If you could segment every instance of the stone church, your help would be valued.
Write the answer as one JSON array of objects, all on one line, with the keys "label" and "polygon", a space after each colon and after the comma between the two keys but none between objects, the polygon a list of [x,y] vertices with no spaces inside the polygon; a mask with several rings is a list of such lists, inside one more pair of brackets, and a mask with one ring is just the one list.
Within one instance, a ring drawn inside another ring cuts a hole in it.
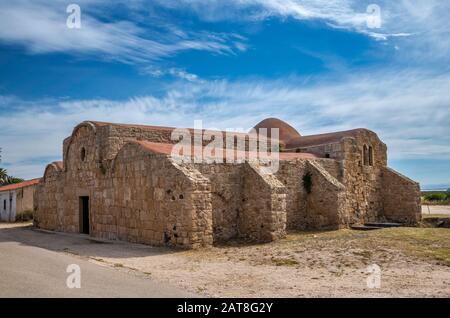
[{"label": "stone church", "polygon": [[[271,118],[261,121],[252,131],[268,130],[267,138],[258,134],[235,134],[246,139],[242,149],[233,141],[233,151],[249,152],[248,144],[257,138],[257,144],[272,142],[271,130],[278,128],[278,169],[272,173],[263,172],[267,162],[256,160],[196,162],[175,160],[173,150],[176,143],[173,139],[174,128],[86,121],[75,127],[71,136],[63,141],[63,161],[49,164],[35,192],[35,226],[44,229],[76,233],[85,233],[95,237],[157,245],[166,245],[196,248],[226,241],[235,238],[243,238],[258,242],[271,241],[283,237],[288,230],[323,230],[344,228],[368,222],[390,221],[414,225],[421,217],[419,184],[387,167],[387,147],[373,131],[360,129],[302,137],[292,126],[278,119]],[[206,149],[209,142],[203,142],[199,148]]]}]

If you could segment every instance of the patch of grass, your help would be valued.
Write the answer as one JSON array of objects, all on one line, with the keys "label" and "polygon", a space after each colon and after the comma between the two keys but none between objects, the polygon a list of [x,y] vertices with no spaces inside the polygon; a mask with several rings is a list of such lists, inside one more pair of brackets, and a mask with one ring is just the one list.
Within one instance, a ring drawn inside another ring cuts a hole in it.
[{"label": "patch of grass", "polygon": [[442,265],[450,266],[450,249],[436,249],[431,252],[430,256],[434,257],[435,259],[439,260],[444,264]]},{"label": "patch of grass", "polygon": [[388,228],[380,230],[362,232],[345,229],[336,231],[314,232],[300,232],[290,233],[285,239],[278,241],[280,248],[285,248],[289,249],[294,245],[297,250],[300,246],[309,249],[320,249],[333,246],[337,249],[344,248],[349,251],[354,250],[358,254],[366,259],[370,257],[372,252],[389,252],[394,254],[399,252],[411,256],[438,261],[446,265],[450,266],[450,229],[444,228],[424,228],[401,227],[397,228]]},{"label": "patch of grass", "polygon": [[450,218],[450,215],[448,214],[422,214],[422,218],[424,219],[433,218]]},{"label": "patch of grass", "polygon": [[450,204],[450,200],[438,201],[432,201],[422,200],[422,205],[427,206],[449,206]]},{"label": "patch of grass", "polygon": [[116,268],[122,268],[125,266],[123,264],[119,263],[114,263],[113,267],[114,266]]}]

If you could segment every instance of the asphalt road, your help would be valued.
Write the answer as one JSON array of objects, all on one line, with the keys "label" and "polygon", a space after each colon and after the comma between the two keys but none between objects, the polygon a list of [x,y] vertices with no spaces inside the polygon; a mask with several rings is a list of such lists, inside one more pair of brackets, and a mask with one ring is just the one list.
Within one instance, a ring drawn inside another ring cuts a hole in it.
[{"label": "asphalt road", "polygon": [[[192,297],[193,295],[175,287],[135,274],[125,271],[95,264],[78,257],[29,244],[22,236],[26,236],[30,230],[10,229],[0,225],[0,297]],[[81,270],[81,288],[68,288],[66,283],[67,279],[74,272],[66,273],[67,267],[71,264],[77,264]]]}]

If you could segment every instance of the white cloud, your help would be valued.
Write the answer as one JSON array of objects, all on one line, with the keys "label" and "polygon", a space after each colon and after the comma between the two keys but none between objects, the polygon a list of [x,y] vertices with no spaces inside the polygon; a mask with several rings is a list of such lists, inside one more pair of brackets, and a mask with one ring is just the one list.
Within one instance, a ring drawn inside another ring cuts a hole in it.
[{"label": "white cloud", "polygon": [[[26,177],[40,175],[45,164],[38,162],[41,158],[61,158],[62,139],[71,134],[72,128],[81,121],[90,120],[184,127],[193,126],[193,119],[202,119],[206,128],[249,128],[265,117],[274,116],[286,120],[292,124],[304,135],[364,127],[374,130],[388,144],[390,159],[450,159],[450,107],[450,74],[443,75],[415,72],[392,72],[371,72],[340,78],[338,83],[332,78],[320,78],[313,82],[297,78],[274,80],[259,80],[186,82],[176,82],[161,99],[153,96],[136,97],[125,101],[100,100],[42,101],[29,102],[0,97],[0,111],[5,111],[0,118],[0,145],[3,149],[3,160],[11,165],[11,173]],[[20,109],[15,108],[18,104],[22,105]]]},{"label": "white cloud", "polygon": [[165,76],[171,76],[179,79],[184,80],[191,82],[202,82],[198,75],[191,73],[190,73],[183,69],[179,68],[173,68],[175,67],[164,69],[154,66],[149,66],[144,68],[141,71],[142,74],[147,74],[153,77],[159,78]]},{"label": "white cloud", "polygon": [[[106,21],[93,16],[90,12],[99,12],[102,7],[107,18],[108,1],[77,1],[81,8],[81,29],[69,29],[66,25],[66,20],[68,16],[66,12],[66,1],[19,0],[0,2],[0,41],[24,46],[32,53],[62,52],[75,55],[82,55],[96,54],[108,59],[112,59],[131,63],[154,61],[187,50],[200,50],[223,54],[231,54],[234,50],[239,51],[245,45],[231,35],[203,32],[188,32],[158,21],[151,21],[143,27],[131,20]],[[127,6],[145,15],[145,9],[140,1],[131,1]],[[163,29],[161,32],[158,27]]]},{"label": "white cloud", "polygon": [[[171,15],[161,14],[161,8],[186,12],[194,12],[201,19],[213,22],[219,21],[236,22],[260,21],[271,18],[285,19],[289,18],[301,21],[320,20],[332,28],[339,28],[363,34],[381,41],[392,41],[393,48],[397,46],[399,59],[412,59],[422,61],[447,61],[450,54],[450,2],[435,0],[422,1],[404,0],[395,1],[387,0],[227,0],[156,0],[150,1],[138,0],[114,2],[121,5],[131,17],[124,16],[122,21],[112,17],[108,13],[111,3],[106,0],[82,0],[76,1],[82,8],[82,29],[68,29],[65,24],[67,16],[65,8],[68,2],[61,0],[18,0],[0,2],[0,41],[10,43],[23,45],[32,53],[61,52],[77,55],[93,55],[131,63],[154,61],[187,50],[200,50],[223,54],[232,54],[247,50],[246,39],[236,34],[229,34],[186,30],[171,20]],[[377,4],[381,10],[381,29],[368,28],[367,19],[370,15],[366,11],[369,4]]]},{"label": "white cloud", "polygon": [[[377,40],[384,41],[390,40],[403,49],[400,58],[404,59],[433,60],[448,60],[450,53],[450,2],[437,0],[418,1],[414,0],[401,0],[397,1],[387,0],[363,0],[359,1],[351,0],[158,0],[159,5],[176,10],[189,10],[195,12],[203,19],[211,21],[229,21],[264,20],[269,18],[292,19],[303,21],[315,20],[322,21],[332,28],[338,28],[367,35]],[[381,28],[368,28],[367,19],[371,16],[366,10],[370,4],[375,4],[381,9]]]}]

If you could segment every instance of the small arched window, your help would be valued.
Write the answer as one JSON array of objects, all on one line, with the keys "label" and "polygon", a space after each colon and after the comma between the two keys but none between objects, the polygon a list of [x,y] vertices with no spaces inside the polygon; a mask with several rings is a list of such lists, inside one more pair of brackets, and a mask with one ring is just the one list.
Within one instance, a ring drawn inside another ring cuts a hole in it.
[{"label": "small arched window", "polygon": [[364,145],[363,148],[363,165],[366,166],[368,165],[369,159],[369,151],[367,145]]},{"label": "small arched window", "polygon": [[86,150],[84,147],[81,149],[80,156],[81,161],[82,161],[84,162],[86,158]]},{"label": "small arched window", "polygon": [[371,146],[369,146],[369,151],[368,155],[369,163],[370,166],[373,166],[374,162],[374,160],[373,147]]}]

